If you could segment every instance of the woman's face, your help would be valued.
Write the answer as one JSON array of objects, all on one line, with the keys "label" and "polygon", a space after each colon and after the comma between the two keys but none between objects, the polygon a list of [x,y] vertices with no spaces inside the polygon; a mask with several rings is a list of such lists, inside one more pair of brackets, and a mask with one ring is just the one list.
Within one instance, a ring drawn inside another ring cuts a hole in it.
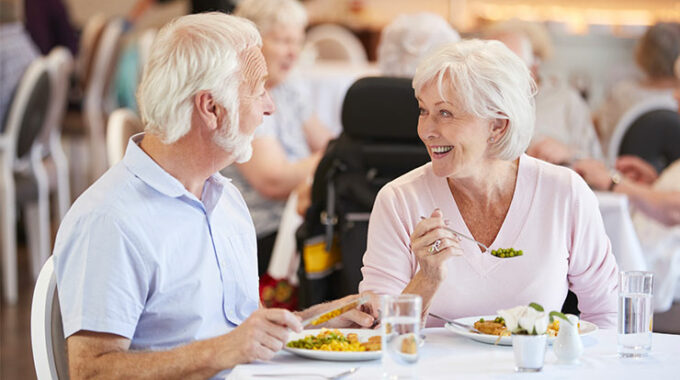
[{"label": "woman's face", "polygon": [[[463,111],[461,106],[454,100],[458,98],[453,90],[446,94],[446,100],[441,97],[435,83],[431,81],[416,93],[420,110],[418,125],[418,132],[419,136],[426,146],[432,162],[432,166],[435,174],[440,177],[463,178],[478,175],[482,164],[489,159],[487,154],[488,142],[491,135],[491,121],[481,119]],[[445,79],[443,84],[444,88],[451,88],[450,82]]]},{"label": "woman's face", "polygon": [[295,64],[298,58],[304,42],[305,35],[304,28],[298,25],[277,23],[266,32],[263,36],[263,46],[262,51],[266,61],[269,75],[267,83],[268,88],[274,87],[283,81]]}]

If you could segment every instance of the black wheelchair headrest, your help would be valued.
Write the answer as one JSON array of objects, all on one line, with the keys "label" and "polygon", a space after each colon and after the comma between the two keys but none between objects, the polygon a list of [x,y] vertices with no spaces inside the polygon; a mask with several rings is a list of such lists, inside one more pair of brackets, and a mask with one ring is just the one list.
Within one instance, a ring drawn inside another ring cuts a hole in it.
[{"label": "black wheelchair headrest", "polygon": [[342,121],[344,133],[350,137],[375,141],[380,140],[406,142],[419,142],[417,131],[417,125],[419,113],[418,106],[411,83],[411,79],[387,77],[368,77],[357,80],[349,89],[345,97],[342,110]]}]

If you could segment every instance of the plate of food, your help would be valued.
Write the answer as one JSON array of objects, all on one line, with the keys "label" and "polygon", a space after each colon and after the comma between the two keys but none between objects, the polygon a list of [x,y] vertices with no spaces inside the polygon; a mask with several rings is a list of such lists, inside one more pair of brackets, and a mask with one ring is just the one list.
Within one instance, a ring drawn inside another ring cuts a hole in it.
[{"label": "plate of food", "polygon": [[[490,315],[492,316],[480,316],[455,319],[456,322],[471,326],[475,326],[481,333],[466,329],[450,323],[446,323],[445,327],[453,333],[464,336],[479,342],[508,346],[512,346],[512,338],[505,328],[504,321],[498,316]],[[557,335],[560,323],[567,323],[556,317],[548,326],[547,335],[548,333],[548,343],[552,343]],[[581,336],[589,335],[598,330],[596,325],[587,321],[579,320],[579,332]]]},{"label": "plate of food", "polygon": [[289,340],[285,345],[284,350],[300,356],[319,360],[340,361],[361,361],[378,359],[381,355],[381,339],[379,330],[359,329],[314,329],[304,330],[300,333],[290,333]]}]

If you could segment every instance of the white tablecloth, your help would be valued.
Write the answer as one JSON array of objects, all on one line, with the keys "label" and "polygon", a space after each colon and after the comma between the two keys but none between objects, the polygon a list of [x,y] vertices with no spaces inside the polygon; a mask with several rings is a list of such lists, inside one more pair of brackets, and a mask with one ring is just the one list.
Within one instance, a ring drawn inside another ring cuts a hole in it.
[{"label": "white tablecloth", "polygon": [[[426,340],[418,366],[419,379],[424,380],[437,379],[505,378],[602,380],[607,379],[680,379],[680,335],[653,334],[652,351],[648,357],[640,359],[624,359],[617,356],[617,338],[615,330],[600,330],[591,335],[583,337],[584,353],[578,365],[567,365],[557,364],[555,355],[549,346],[542,372],[533,374],[514,373],[514,361],[512,347],[497,346],[476,342],[457,335],[443,328],[424,329]],[[346,379],[351,380],[357,379],[376,380],[381,378],[380,360],[364,362],[325,362],[305,359],[282,351],[269,362],[237,366],[226,379],[232,380],[259,379],[253,374],[275,373],[279,374],[294,373],[312,373],[335,374],[354,367],[361,367],[358,371]],[[282,379],[293,379],[293,377],[282,377]]]},{"label": "white tablecloth", "polygon": [[612,249],[617,261],[620,270],[646,270],[648,269],[642,248],[632,221],[629,208],[628,198],[624,195],[607,192],[596,192],[597,197],[606,232],[611,241]]}]

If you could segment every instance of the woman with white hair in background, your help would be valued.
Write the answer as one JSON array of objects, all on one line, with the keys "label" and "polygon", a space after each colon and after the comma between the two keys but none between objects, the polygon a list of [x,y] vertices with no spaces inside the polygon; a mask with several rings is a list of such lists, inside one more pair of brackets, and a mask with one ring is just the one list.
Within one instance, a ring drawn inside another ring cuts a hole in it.
[{"label": "woman with white hair in background", "polygon": [[650,27],[640,39],[637,44],[635,52],[635,60],[645,77],[638,79],[619,82],[613,88],[605,101],[595,114],[596,126],[604,148],[608,145],[617,124],[624,114],[638,104],[656,99],[663,101],[673,101],[673,90],[678,86],[680,80],[674,76],[673,67],[676,60],[680,55],[680,23],[658,23]]},{"label": "woman with white hair in background", "polygon": [[[417,132],[429,151],[431,162],[406,174],[384,186],[378,194],[370,218],[361,290],[385,294],[413,293],[423,297],[423,318],[430,312],[451,319],[468,316],[495,314],[497,310],[537,302],[549,310],[560,310],[569,289],[578,295],[581,317],[607,329],[615,325],[616,318],[617,267],[598,209],[596,197],[581,178],[571,170],[524,155],[533,133],[535,86],[527,66],[499,41],[469,40],[447,45],[427,57],[418,67],[412,84],[421,109]],[[523,250],[522,256],[505,257],[493,255],[491,250],[508,249]],[[473,242],[461,239],[454,230],[473,238],[489,247],[485,250]]]},{"label": "woman with white hair in background", "polygon": [[256,130],[253,142],[253,156],[250,161],[237,165],[238,169],[230,167],[221,173],[230,178],[241,191],[253,217],[258,239],[258,270],[261,275],[266,272],[286,200],[292,191],[307,180],[314,172],[328,141],[333,137],[330,132],[318,119],[293,83],[286,80],[297,61],[304,41],[307,16],[304,7],[296,0],[243,0],[236,6],[235,15],[246,18],[254,22],[262,35],[263,45],[262,51],[266,61],[269,75],[266,86],[277,108],[276,113],[264,119],[263,124]]},{"label": "woman with white hair in background", "polygon": [[540,72],[541,62],[549,58],[552,54],[550,38],[546,29],[542,25],[516,20],[510,20],[491,25],[483,32],[486,38],[501,41],[520,57],[530,69],[537,84],[537,93],[535,97],[536,111],[535,130],[527,152],[531,156],[556,164],[569,165],[580,159],[589,158],[601,159],[603,155],[600,143],[593,123],[589,106],[576,90],[564,81],[552,76],[543,76]]},{"label": "woman with white hair in background", "polygon": [[452,28],[450,24],[439,15],[426,12],[400,15],[383,29],[377,51],[378,65],[382,74],[386,76],[412,78],[415,74],[416,68],[425,55],[442,45],[460,40],[460,36],[456,30]]}]

